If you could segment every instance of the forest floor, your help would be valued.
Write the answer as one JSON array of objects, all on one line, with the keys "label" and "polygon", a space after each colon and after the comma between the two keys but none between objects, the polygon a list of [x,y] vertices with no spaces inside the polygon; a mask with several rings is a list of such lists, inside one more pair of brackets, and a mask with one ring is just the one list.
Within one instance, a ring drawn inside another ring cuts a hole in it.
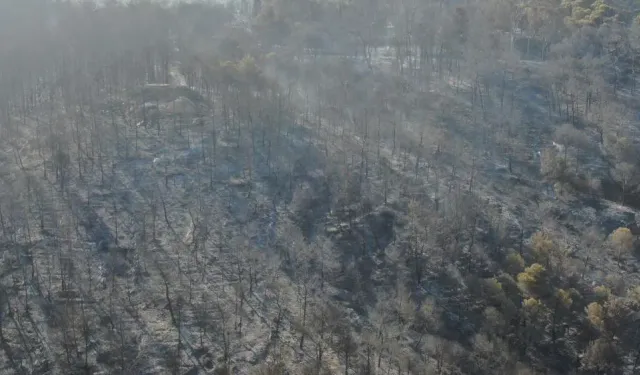
[{"label": "forest floor", "polygon": [[[621,262],[614,260],[608,252],[594,253],[585,249],[585,235],[592,229],[597,229],[602,241],[617,228],[631,224],[634,218],[640,218],[640,210],[588,194],[567,191],[558,193],[557,187],[545,180],[540,171],[540,152],[552,146],[553,132],[562,119],[548,113],[548,105],[538,86],[539,73],[546,68],[544,62],[521,60],[519,66],[530,71],[529,80],[519,80],[513,89],[516,93],[511,99],[514,105],[522,110],[522,119],[526,133],[523,141],[528,152],[512,157],[512,171],[509,171],[507,157],[498,144],[491,144],[482,133],[487,124],[498,119],[482,119],[478,104],[474,104],[470,76],[431,73],[430,85],[423,90],[435,93],[434,101],[445,98],[450,100],[451,119],[445,124],[454,138],[449,157],[440,157],[437,163],[440,171],[429,167],[434,164],[433,155],[420,154],[420,178],[415,178],[416,152],[406,155],[393,152],[393,147],[389,142],[382,144],[382,153],[392,167],[397,181],[405,181],[433,200],[436,195],[446,195],[455,180],[471,181],[473,175],[473,189],[475,194],[500,213],[507,228],[513,249],[517,249],[520,236],[528,238],[536,231],[543,229],[555,234],[578,269],[582,269],[584,279],[594,285],[611,284],[613,279],[623,277],[627,286],[640,284],[637,253],[632,253]],[[438,108],[426,110],[418,116],[420,123],[403,123],[399,133],[408,138],[420,139],[422,130],[428,139],[437,132]],[[392,74],[392,61],[381,52],[376,52],[372,71],[363,60],[359,62],[363,75],[372,77],[376,74]],[[485,96],[483,104],[489,113],[500,105],[500,98]],[[299,84],[300,98],[313,97],[314,85]],[[318,124],[300,121],[301,126],[313,128]],[[313,66],[315,58],[301,62]],[[297,105],[303,109],[306,103],[301,100]],[[361,145],[362,140],[354,139],[354,144]],[[546,216],[540,216],[541,206]],[[381,187],[382,181],[378,180],[377,189]],[[599,165],[593,165],[592,169],[597,170]],[[330,55],[329,60],[337,59]]]},{"label": "forest floor", "polygon": [[[343,135],[326,125],[320,131],[313,121],[303,121],[304,104],[298,102],[301,115],[296,123],[283,127],[276,159],[261,141],[252,145],[246,135],[238,139],[232,131],[221,132],[215,156],[206,151],[213,138],[203,130],[211,127],[210,118],[202,125],[194,124],[188,116],[162,120],[160,127],[130,127],[121,122],[117,126],[125,133],[105,135],[99,142],[116,146],[105,161],[94,159],[85,165],[71,165],[63,189],[52,167],[34,161],[41,160],[37,135],[42,133],[48,113],[45,107],[20,123],[19,162],[1,163],[3,194],[13,194],[27,204],[28,212],[10,212],[10,222],[28,221],[29,233],[14,230],[15,252],[1,262],[0,277],[14,287],[9,291],[12,303],[29,303],[29,313],[5,314],[4,334],[9,340],[0,353],[0,373],[60,373],[60,369],[49,368],[60,355],[96,358],[96,374],[104,363],[121,362],[124,373],[157,374],[171,365],[160,362],[180,347],[181,371],[192,373],[217,367],[223,362],[226,342],[235,374],[247,374],[267,358],[278,356],[301,367],[316,354],[298,348],[301,307],[299,288],[268,254],[255,257],[258,277],[250,292],[246,286],[247,275],[238,271],[244,244],[228,246],[239,233],[250,234],[254,246],[274,249],[292,244],[286,223],[293,220],[291,201],[300,190],[320,191],[329,157],[340,157],[342,147],[319,136],[337,139]],[[429,200],[451,192],[452,180],[474,181],[473,190],[490,206],[499,208],[506,225],[522,230],[527,239],[535,228],[546,225],[565,234],[566,246],[577,249],[573,254],[580,260],[581,234],[607,217],[617,218],[621,212],[638,212],[601,200],[588,204],[586,199],[568,200],[545,192],[550,190],[541,177],[534,154],[550,142],[548,127],[532,128],[527,137],[532,153],[516,158],[510,174],[503,155],[483,152],[497,146],[478,143],[479,133],[458,131],[457,149],[445,150],[442,160],[456,160],[455,165],[443,163],[434,168],[429,157],[398,153],[386,142],[379,153],[391,168],[393,185],[386,204],[371,208],[373,215],[391,209],[401,222],[402,210],[393,210],[406,192],[421,190]],[[313,227],[345,232],[331,237],[337,244],[331,256],[342,264],[355,247],[355,232],[370,244],[366,221],[372,216],[364,214],[347,223],[319,208]],[[55,353],[48,345],[35,346],[28,343],[59,343],[65,341],[54,321],[107,340],[108,346],[86,341],[83,353]],[[602,254],[587,277],[598,283],[611,274],[626,274],[631,282],[638,282],[634,260],[618,264]],[[470,91],[454,77],[444,77],[436,95],[452,98],[458,111],[472,116]],[[551,222],[532,217],[526,224],[515,219],[536,211],[539,205],[550,205],[559,218]],[[52,272],[50,251],[57,250],[74,264],[63,272]],[[328,342],[325,357],[332,373],[340,372],[341,358]],[[380,197],[384,182],[381,171],[373,171],[367,189]],[[390,279],[387,263],[373,264],[370,280]],[[218,327],[205,333],[198,325],[199,313],[214,316]],[[28,275],[20,275],[20,262],[32,262],[38,282],[27,286]],[[545,118],[543,103],[523,98],[534,119]],[[419,124],[405,123],[400,132],[406,137],[419,138]],[[16,160],[16,147],[3,141],[0,158]],[[446,307],[446,296],[432,284],[427,291]],[[329,284],[327,293],[339,300],[343,288],[337,282]],[[367,324],[345,300],[345,307],[356,324]],[[210,231],[196,247],[194,237],[205,225]],[[184,86],[186,80],[174,69],[174,86]],[[461,149],[476,157],[462,159],[453,155]],[[403,228],[395,226],[395,241],[403,241]],[[178,335],[172,327],[172,314],[179,315]],[[82,278],[71,285],[64,284],[71,274]],[[72,160],[78,160],[78,152],[69,141]],[[246,158],[248,147],[256,147],[252,161]],[[354,136],[348,141],[358,147],[363,141]],[[113,119],[100,114],[97,121],[108,123]],[[299,162],[303,169],[294,174],[291,166]],[[211,310],[201,311],[190,307],[204,305]],[[87,272],[75,272],[73,268],[86,267]],[[224,122],[217,112],[216,123]],[[416,178],[415,165],[422,171]],[[302,93],[311,88],[299,86]],[[194,302],[180,305],[180,300]]]}]

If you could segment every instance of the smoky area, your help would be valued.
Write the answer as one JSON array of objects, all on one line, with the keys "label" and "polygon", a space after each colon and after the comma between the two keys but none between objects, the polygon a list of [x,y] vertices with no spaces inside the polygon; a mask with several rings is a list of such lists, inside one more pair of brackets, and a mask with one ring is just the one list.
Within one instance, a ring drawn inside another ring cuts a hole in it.
[{"label": "smoky area", "polygon": [[640,373],[640,148],[640,8],[631,0],[238,0],[220,1],[100,0],[0,0],[0,375],[156,375],[634,375]]}]

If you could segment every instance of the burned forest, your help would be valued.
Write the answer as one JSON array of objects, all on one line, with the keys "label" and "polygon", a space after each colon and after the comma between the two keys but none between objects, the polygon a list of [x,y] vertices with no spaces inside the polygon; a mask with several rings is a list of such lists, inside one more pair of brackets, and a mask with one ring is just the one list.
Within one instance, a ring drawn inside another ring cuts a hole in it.
[{"label": "burned forest", "polygon": [[0,0],[0,374],[343,375],[638,375],[640,371],[640,91],[640,7],[631,0],[353,0],[113,1]]}]

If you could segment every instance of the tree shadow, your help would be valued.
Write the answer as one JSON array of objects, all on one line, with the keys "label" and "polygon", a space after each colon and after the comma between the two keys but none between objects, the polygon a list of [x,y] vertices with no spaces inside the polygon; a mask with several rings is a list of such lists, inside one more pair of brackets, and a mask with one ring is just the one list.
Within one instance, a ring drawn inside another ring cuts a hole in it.
[{"label": "tree shadow", "polygon": [[26,368],[16,360],[15,355],[9,344],[4,336],[0,338],[0,344],[11,366],[16,374],[25,374],[25,375],[29,373]]}]

